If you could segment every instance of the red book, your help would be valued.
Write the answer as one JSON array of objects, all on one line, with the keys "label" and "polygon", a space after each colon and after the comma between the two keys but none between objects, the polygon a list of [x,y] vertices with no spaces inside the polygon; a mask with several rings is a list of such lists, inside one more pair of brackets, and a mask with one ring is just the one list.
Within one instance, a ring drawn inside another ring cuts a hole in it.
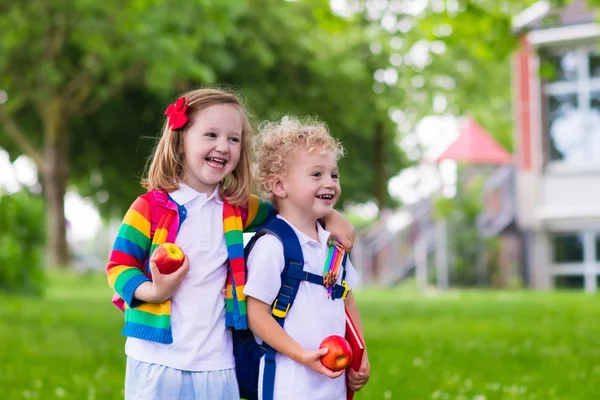
[{"label": "red book", "polygon": [[[346,309],[346,331],[345,338],[349,343],[352,350],[352,361],[350,366],[353,370],[358,371],[360,367],[364,352],[365,345],[349,314]],[[347,400],[352,400],[354,396],[354,392],[347,388]]]}]

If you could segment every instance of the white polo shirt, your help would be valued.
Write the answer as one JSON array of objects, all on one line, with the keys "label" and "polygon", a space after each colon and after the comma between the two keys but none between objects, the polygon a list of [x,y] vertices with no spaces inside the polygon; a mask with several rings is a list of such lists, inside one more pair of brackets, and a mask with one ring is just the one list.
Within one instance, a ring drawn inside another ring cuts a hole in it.
[{"label": "white polo shirt", "polygon": [[[310,350],[317,350],[322,340],[329,335],[345,336],[345,321],[344,302],[341,298],[334,301],[327,297],[327,292],[324,286],[301,281],[296,298],[285,319],[284,328],[289,335],[304,348]],[[346,400],[346,383],[345,374],[333,380],[306,367],[279,353],[276,355],[275,400],[320,400]],[[272,304],[276,298],[281,286],[281,273],[284,267],[283,247],[280,241],[272,235],[266,235],[257,240],[247,262],[248,270],[248,278],[244,293],[268,304]],[[292,226],[300,242],[304,258],[304,270],[322,276],[328,250],[327,241],[330,234],[318,225],[318,233],[319,241],[312,239]],[[351,289],[358,281],[358,274],[348,259],[346,266],[346,282]],[[261,370],[258,389],[262,389],[262,373],[264,365],[264,359],[261,363]],[[342,282],[340,273],[338,283]]]},{"label": "white polo shirt", "polygon": [[173,200],[187,209],[187,217],[181,225],[175,241],[189,257],[190,270],[171,300],[171,324],[173,336],[173,344],[164,344],[128,337],[126,344],[126,354],[136,360],[188,371],[207,371],[233,368],[235,364],[230,330],[225,328],[225,306],[224,289],[226,281],[228,257],[223,228],[223,203],[218,193],[218,186],[209,197],[181,183],[179,189],[169,195]]}]

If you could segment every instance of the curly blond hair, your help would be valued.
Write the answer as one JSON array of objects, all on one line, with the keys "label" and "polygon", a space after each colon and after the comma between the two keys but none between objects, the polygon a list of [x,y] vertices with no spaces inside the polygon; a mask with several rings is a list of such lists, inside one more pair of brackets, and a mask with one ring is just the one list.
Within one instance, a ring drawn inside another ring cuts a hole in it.
[{"label": "curly blond hair", "polygon": [[190,120],[181,129],[171,130],[167,124],[168,119],[165,120],[162,134],[152,157],[147,171],[147,175],[142,181],[142,186],[149,190],[163,190],[170,192],[177,190],[179,181],[183,175],[183,154],[180,149],[183,145],[183,134],[192,124],[196,115],[201,111],[213,105],[232,105],[238,109],[242,117],[243,123],[242,141],[240,159],[232,174],[225,178],[220,187],[220,195],[227,198],[232,205],[242,205],[248,203],[252,184],[250,148],[251,138],[254,133],[248,112],[240,96],[233,92],[216,88],[204,88],[193,90],[183,94],[188,104],[187,114]]},{"label": "curly blond hair", "polygon": [[261,123],[259,132],[253,139],[253,146],[256,159],[255,165],[256,171],[256,185],[258,189],[265,196],[272,199],[272,193],[268,184],[277,176],[285,176],[288,171],[292,154],[300,148],[306,148],[309,153],[319,150],[323,152],[333,151],[337,160],[344,156],[344,150],[340,142],[331,136],[325,123],[313,118],[299,119],[291,117],[285,117],[280,121],[276,122],[268,121]]}]

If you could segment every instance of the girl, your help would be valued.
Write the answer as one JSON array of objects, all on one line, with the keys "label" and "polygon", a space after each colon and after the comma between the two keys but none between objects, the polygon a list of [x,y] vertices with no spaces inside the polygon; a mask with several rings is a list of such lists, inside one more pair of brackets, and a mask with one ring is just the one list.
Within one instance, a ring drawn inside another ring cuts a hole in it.
[{"label": "girl", "polygon": [[[258,179],[262,188],[273,197],[280,218],[290,225],[296,235],[305,261],[299,274],[302,278],[292,306],[285,310],[283,329],[275,319],[275,301],[282,286],[282,273],[285,265],[284,244],[274,236],[267,234],[257,239],[248,256],[248,281],[243,292],[248,296],[248,315],[250,328],[258,338],[277,351],[275,358],[275,379],[262,379],[267,375],[263,360],[259,380],[259,396],[280,400],[307,399],[346,400],[346,382],[343,371],[334,372],[323,365],[319,359],[327,353],[326,349],[317,350],[322,340],[329,335],[345,336],[345,307],[362,335],[362,326],[359,313],[352,292],[339,296],[332,295],[322,278],[329,249],[328,244],[329,233],[317,221],[332,214],[341,192],[337,162],[343,151],[341,145],[329,135],[327,128],[321,123],[304,124],[297,120],[285,119],[280,124],[267,124],[257,139]],[[370,369],[365,350],[359,371],[349,370],[348,387],[355,391],[360,390],[369,379]],[[340,270],[331,276],[330,285],[342,285],[350,289],[358,282],[358,275],[348,260],[346,266],[345,281]],[[318,279],[309,279],[309,274]]]},{"label": "girl", "polygon": [[[230,328],[246,330],[245,269],[243,258],[242,231],[254,229],[274,217],[273,206],[250,195],[251,179],[248,145],[252,130],[245,108],[237,96],[226,91],[211,89],[198,89],[185,94],[166,109],[167,119],[146,178],[143,183],[148,192],[137,198],[126,214],[116,239],[107,268],[108,281],[116,293],[112,301],[124,311],[127,361],[125,388],[125,399],[240,399],[235,373]],[[178,244],[186,255],[183,267],[169,275],[161,274],[150,257],[155,248],[166,241]],[[352,227],[339,214],[330,219],[341,233],[341,240],[352,239]]]}]

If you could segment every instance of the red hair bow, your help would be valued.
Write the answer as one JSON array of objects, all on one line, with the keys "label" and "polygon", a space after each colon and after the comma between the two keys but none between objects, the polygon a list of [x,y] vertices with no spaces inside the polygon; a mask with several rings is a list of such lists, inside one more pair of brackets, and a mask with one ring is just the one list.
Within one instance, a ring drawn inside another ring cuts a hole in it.
[{"label": "red hair bow", "polygon": [[165,115],[168,116],[168,120],[167,125],[171,130],[175,130],[183,127],[188,121],[188,117],[186,113],[188,106],[188,104],[185,97],[180,97],[174,104],[170,104],[165,112]]}]

